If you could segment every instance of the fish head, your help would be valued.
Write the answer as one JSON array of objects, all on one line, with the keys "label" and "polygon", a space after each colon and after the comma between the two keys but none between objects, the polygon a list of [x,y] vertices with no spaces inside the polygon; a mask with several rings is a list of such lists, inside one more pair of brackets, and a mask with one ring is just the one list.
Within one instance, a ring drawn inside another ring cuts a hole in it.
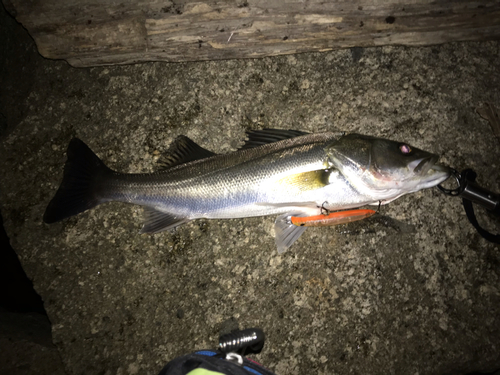
[{"label": "fish head", "polygon": [[394,199],[402,195],[438,185],[450,176],[450,169],[437,163],[438,159],[437,155],[424,151],[404,143],[374,137],[355,134],[349,134],[324,148],[328,158],[327,163],[330,168],[336,168],[349,182],[357,191],[376,200],[386,201]]}]

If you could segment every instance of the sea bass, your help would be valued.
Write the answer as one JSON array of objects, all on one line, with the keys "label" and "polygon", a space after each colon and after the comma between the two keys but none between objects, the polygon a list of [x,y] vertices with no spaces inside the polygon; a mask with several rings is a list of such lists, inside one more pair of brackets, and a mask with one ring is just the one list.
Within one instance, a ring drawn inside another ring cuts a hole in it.
[{"label": "sea bass", "polygon": [[85,143],[75,137],[69,144],[62,183],[47,208],[43,218],[46,223],[52,223],[80,213],[105,202],[116,201],[137,204],[145,207],[145,223],[140,233],[154,233],[173,228],[198,218],[217,219],[239,218],[270,215],[279,215],[275,223],[275,240],[279,253],[283,252],[297,240],[307,227],[292,224],[291,217],[313,216],[334,210],[349,209],[369,205],[385,204],[403,195],[438,185],[450,176],[449,169],[437,163],[438,156],[399,142],[357,134],[324,133],[312,134],[291,130],[266,129],[248,132],[248,139],[241,149],[227,154],[217,155],[203,148],[185,136],[178,137],[159,161],[161,168],[158,172],[146,174],[122,174],[109,169]]}]

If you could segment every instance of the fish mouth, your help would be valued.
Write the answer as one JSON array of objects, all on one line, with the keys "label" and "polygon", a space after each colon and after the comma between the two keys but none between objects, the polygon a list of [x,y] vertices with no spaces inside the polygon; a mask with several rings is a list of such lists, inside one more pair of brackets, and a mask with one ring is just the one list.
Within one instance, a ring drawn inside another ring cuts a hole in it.
[{"label": "fish mouth", "polygon": [[414,176],[419,180],[418,187],[419,189],[428,188],[435,186],[439,184],[449,178],[451,174],[450,168],[436,162],[439,160],[437,155],[431,155],[412,161],[409,165],[409,169],[412,170],[413,169]]},{"label": "fish mouth", "polygon": [[409,165],[410,170],[413,169],[413,172],[417,175],[425,176],[430,169],[434,166],[435,166],[439,158],[435,155],[431,155],[426,157],[412,161]]},{"label": "fish mouth", "polygon": [[421,174],[422,178],[422,180],[420,184],[420,188],[429,188],[438,185],[448,179],[451,175],[451,169],[445,165],[439,164],[435,162],[431,164],[428,161],[428,164],[421,167],[422,169],[421,173],[425,170],[425,174]]}]

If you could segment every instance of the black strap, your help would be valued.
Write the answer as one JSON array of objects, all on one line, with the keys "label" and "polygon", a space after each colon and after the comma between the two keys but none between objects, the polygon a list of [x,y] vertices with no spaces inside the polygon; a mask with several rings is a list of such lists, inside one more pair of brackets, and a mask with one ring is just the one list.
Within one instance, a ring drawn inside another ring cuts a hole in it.
[{"label": "black strap", "polygon": [[469,200],[465,199],[462,199],[463,205],[465,209],[467,217],[471,223],[476,229],[481,236],[487,240],[494,243],[500,243],[500,235],[495,235],[489,232],[480,226],[476,218],[473,207],[473,203]]}]

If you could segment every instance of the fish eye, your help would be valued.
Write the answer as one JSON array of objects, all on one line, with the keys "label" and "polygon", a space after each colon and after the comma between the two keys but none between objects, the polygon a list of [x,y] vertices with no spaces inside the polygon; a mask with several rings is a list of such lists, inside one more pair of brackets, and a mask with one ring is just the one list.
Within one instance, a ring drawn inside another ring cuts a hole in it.
[{"label": "fish eye", "polygon": [[401,152],[401,153],[406,154],[410,154],[412,151],[411,147],[409,145],[405,144],[401,144],[400,143],[399,148]]}]

